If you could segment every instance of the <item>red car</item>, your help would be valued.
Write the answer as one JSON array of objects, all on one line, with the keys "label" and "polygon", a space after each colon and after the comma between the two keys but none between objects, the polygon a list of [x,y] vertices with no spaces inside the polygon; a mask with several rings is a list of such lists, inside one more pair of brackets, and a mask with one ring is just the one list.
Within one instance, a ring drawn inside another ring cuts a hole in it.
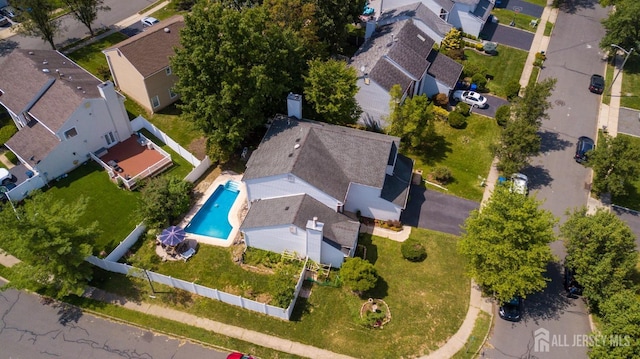
[{"label": "red car", "polygon": [[227,357],[227,359],[254,359],[253,357],[247,354],[243,354],[238,352],[236,352],[229,354]]}]

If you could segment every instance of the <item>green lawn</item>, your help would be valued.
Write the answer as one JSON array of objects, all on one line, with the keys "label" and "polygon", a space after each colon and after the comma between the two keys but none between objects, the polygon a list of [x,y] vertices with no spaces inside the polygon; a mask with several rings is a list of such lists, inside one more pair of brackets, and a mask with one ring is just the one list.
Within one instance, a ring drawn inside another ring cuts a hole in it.
[{"label": "green lawn", "polygon": [[545,24],[544,36],[551,36],[554,25],[554,23],[547,21]]},{"label": "green lawn", "polygon": [[[614,196],[612,199],[612,203],[618,205],[638,211],[640,211],[640,178],[639,178],[632,182],[632,185],[625,188],[628,193],[626,196]],[[640,147],[640,138],[634,136],[630,136],[622,134],[618,134],[618,136],[625,136],[630,140],[631,144],[635,146]]]},{"label": "green lawn", "polygon": [[116,32],[96,42],[83,47],[67,55],[70,58],[92,74],[97,75],[100,68],[108,67],[105,55],[101,51],[118,43],[128,38],[127,36],[119,32]]},{"label": "green lawn", "polygon": [[510,25],[511,22],[515,20],[515,27],[521,29],[532,32],[535,32],[536,28],[531,26],[531,21],[539,18],[534,17],[524,14],[520,13],[516,14],[511,8],[494,8],[491,13],[498,18],[500,23],[504,25]]},{"label": "green lawn", "polygon": [[622,76],[623,76],[620,106],[640,110],[640,55],[634,53],[628,60],[625,65]]},{"label": "green lawn", "polygon": [[[493,159],[492,144],[497,142],[501,131],[495,120],[480,115],[472,114],[468,119],[467,127],[463,129],[454,129],[444,122],[436,122],[436,131],[442,137],[433,149],[423,154],[409,153],[410,158],[415,159],[415,169],[421,169],[425,178],[432,169],[437,166],[445,166],[452,170],[454,181],[446,186],[448,193],[472,200],[481,201],[485,188],[480,186],[479,176],[486,179]],[[440,190],[435,187],[429,186],[430,189]]]},{"label": "green lawn", "polygon": [[498,56],[490,56],[479,53],[473,50],[465,50],[465,55],[466,59],[462,64],[471,63],[478,63],[487,69],[489,74],[494,78],[486,84],[492,94],[499,96],[506,97],[505,86],[511,81],[519,82],[528,53],[524,51],[500,45],[498,45]]},{"label": "green lawn", "polygon": [[[175,297],[175,293],[157,293],[155,304],[167,305],[171,302],[183,310],[199,316],[277,336],[356,357],[379,358],[396,358],[423,355],[438,347],[458,330],[467,312],[469,299],[469,280],[464,274],[465,259],[456,252],[457,237],[451,235],[419,229],[413,229],[411,236],[422,242],[427,249],[428,257],[424,262],[414,263],[404,260],[400,253],[400,243],[379,237],[364,235],[359,243],[366,246],[367,259],[373,263],[380,277],[377,287],[360,298],[345,289],[328,286],[312,285],[310,299],[299,298],[291,321],[287,322],[261,315],[219,302],[194,296],[181,301],[167,300],[168,295]],[[355,323],[361,306],[368,297],[382,298],[391,308],[392,320],[381,330],[366,329]],[[210,248],[204,250],[220,252],[216,258],[223,264],[217,264],[215,260],[196,262],[198,256],[205,257],[205,252],[200,251],[187,264],[194,273],[205,271],[214,276],[230,276],[237,271],[225,248]],[[134,293],[136,298],[148,301],[149,283],[116,274],[109,274],[113,278],[98,285],[114,292]],[[201,266],[221,269],[196,268]]]},{"label": "green lawn", "polygon": [[536,83],[537,83],[538,75],[539,77],[540,68],[536,66],[534,66],[528,82],[528,86],[530,86]]},{"label": "green lawn", "polygon": [[[617,70],[609,63],[606,65],[605,84],[605,88],[602,99],[602,103],[608,105],[610,104],[611,98],[611,86],[610,86],[613,80],[614,74]],[[623,84],[624,82],[624,77],[623,79]]]},{"label": "green lawn", "polygon": [[542,7],[545,7],[547,3],[547,0],[525,0],[523,1],[538,5]]}]

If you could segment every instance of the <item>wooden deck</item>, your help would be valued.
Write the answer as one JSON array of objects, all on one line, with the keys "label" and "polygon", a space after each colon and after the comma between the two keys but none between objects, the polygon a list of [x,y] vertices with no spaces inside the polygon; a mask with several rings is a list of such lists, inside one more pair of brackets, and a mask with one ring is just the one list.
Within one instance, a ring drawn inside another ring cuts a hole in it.
[{"label": "wooden deck", "polygon": [[138,143],[138,137],[134,135],[128,139],[108,149],[108,153],[100,157],[105,164],[112,160],[116,162],[124,171],[117,174],[123,177],[134,177],[160,161],[164,158],[163,154],[153,149],[151,149]]}]

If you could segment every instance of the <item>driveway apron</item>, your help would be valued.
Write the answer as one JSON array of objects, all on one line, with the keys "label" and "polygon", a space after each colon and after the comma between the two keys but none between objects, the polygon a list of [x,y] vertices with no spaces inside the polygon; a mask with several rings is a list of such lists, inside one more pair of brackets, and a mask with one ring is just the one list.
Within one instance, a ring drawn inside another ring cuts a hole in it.
[{"label": "driveway apron", "polygon": [[494,42],[527,51],[529,51],[531,47],[535,33],[492,22],[485,25],[481,34],[481,38]]},{"label": "driveway apron", "polygon": [[424,228],[456,235],[462,235],[461,227],[472,210],[479,208],[480,203],[426,189],[421,186],[412,185],[410,191],[410,198],[405,209],[402,214],[401,219],[402,223],[415,227]]},{"label": "driveway apron", "polygon": [[519,0],[501,0],[499,5],[496,5],[497,8],[502,8],[514,11],[514,8],[519,8],[519,13],[524,14],[538,18],[541,18],[544,8],[538,5],[530,3],[525,1]]}]

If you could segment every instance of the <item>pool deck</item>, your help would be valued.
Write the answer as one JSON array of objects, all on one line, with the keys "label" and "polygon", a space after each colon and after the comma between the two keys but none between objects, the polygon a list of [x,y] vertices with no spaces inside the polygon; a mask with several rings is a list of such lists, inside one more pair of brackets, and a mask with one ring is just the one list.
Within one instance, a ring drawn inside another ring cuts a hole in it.
[{"label": "pool deck", "polygon": [[185,229],[192,219],[215,191],[219,185],[224,185],[227,181],[231,180],[238,183],[239,193],[228,214],[228,220],[232,227],[232,229],[227,239],[222,239],[190,233],[187,232],[186,239],[193,239],[201,243],[210,245],[223,246],[227,247],[232,245],[239,232],[241,221],[239,216],[247,200],[245,184],[241,181],[242,175],[237,174],[230,172],[224,172],[218,176],[187,214],[178,226]]}]

